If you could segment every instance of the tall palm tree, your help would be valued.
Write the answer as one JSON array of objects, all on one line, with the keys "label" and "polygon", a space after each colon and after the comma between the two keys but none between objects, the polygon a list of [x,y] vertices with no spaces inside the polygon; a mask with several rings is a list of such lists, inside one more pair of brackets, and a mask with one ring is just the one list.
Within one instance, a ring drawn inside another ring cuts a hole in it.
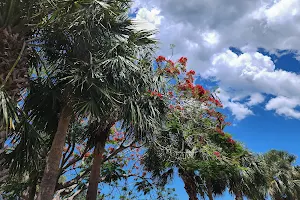
[{"label": "tall palm tree", "polygon": [[199,188],[198,190],[196,182],[197,183],[195,179],[195,175],[193,171],[189,172],[185,171],[186,170],[179,169],[179,176],[180,176],[184,183],[184,187],[189,197],[189,200],[197,200],[198,198]]},{"label": "tall palm tree", "polygon": [[35,36],[39,24],[42,20],[52,8],[49,5],[47,0],[36,1],[32,0],[25,1],[19,0],[1,0],[0,3],[0,103],[0,162],[1,180],[7,175],[8,170],[3,169],[4,165],[2,164],[5,162],[3,153],[5,152],[3,148],[7,135],[8,129],[14,129],[14,123],[18,122],[17,101],[21,95],[21,91],[28,86],[29,76],[29,69],[34,59],[33,49],[29,45]]},{"label": "tall palm tree", "polygon": [[[151,71],[151,65],[141,65],[137,60],[138,50],[147,49],[147,44],[154,44],[148,37],[152,33],[135,30],[132,21],[128,19],[124,13],[128,1],[90,1],[80,2],[72,2],[64,7],[66,13],[57,18],[54,22],[46,25],[41,32],[41,40],[45,42],[42,47],[43,57],[45,61],[47,75],[35,78],[31,81],[30,90],[25,102],[26,112],[30,113],[30,117],[34,123],[42,125],[52,135],[53,141],[48,155],[46,167],[40,187],[39,199],[52,199],[58,174],[58,168],[69,125],[75,115],[79,116],[104,120],[113,107],[124,105],[131,107],[132,112],[141,112],[130,101],[134,93],[144,92],[144,86],[154,82],[149,75]],[[77,9],[76,13],[69,14],[68,10]],[[140,120],[142,125],[145,118],[139,118],[134,121]],[[44,110],[50,109],[48,113]]]},{"label": "tall palm tree", "polygon": [[292,199],[300,199],[300,195],[299,191],[300,187],[299,183],[300,177],[298,168],[293,165],[295,163],[296,157],[284,151],[271,150],[262,156],[265,162],[265,167],[267,179],[267,191],[269,196],[274,200],[285,199],[285,200]]},{"label": "tall palm tree", "polygon": [[28,70],[30,66],[29,64],[31,57],[31,51],[28,40],[33,38],[36,30],[37,24],[42,20],[44,14],[42,9],[43,1],[34,1],[30,0],[25,2],[20,0],[2,0],[0,3],[0,71],[1,89],[6,89],[10,97],[14,99],[18,98],[22,89],[28,85]]},{"label": "tall palm tree", "polygon": [[266,185],[266,180],[263,162],[263,160],[258,156],[246,151],[244,154],[240,155],[239,159],[240,167],[230,167],[229,172],[227,176],[229,192],[235,195],[235,200],[242,200],[245,196],[249,199],[266,199],[266,191],[264,188]]}]

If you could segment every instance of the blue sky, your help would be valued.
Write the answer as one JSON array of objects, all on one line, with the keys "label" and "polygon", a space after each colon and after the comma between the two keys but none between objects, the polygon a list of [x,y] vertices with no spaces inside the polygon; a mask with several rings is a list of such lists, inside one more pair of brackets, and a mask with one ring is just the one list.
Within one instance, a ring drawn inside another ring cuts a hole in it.
[{"label": "blue sky", "polygon": [[[192,0],[188,1],[176,0],[135,0],[132,17],[142,22],[144,28],[155,29],[159,31],[155,36],[160,42],[160,48],[157,54],[169,57],[171,53],[169,45],[176,44],[173,59],[183,56],[189,57],[188,68],[195,70],[199,77],[196,82],[207,86],[218,85],[220,99],[225,107],[224,111],[233,125],[225,129],[251,150],[258,153],[264,153],[271,149],[285,150],[298,156],[300,152],[299,144],[300,138],[299,130],[300,110],[300,59],[300,0],[257,0],[245,1],[235,0],[227,1],[215,0],[211,1],[203,0]],[[180,199],[188,199],[180,179],[176,178],[171,185],[175,187]],[[234,199],[225,194],[221,199]],[[300,164],[298,160],[296,164]]]}]

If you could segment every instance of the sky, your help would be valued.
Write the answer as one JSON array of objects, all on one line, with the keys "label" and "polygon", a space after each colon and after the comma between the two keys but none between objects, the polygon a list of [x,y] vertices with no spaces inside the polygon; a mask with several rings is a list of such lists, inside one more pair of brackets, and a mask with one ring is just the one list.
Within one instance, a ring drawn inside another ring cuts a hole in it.
[{"label": "sky", "polygon": [[[188,68],[195,70],[198,76],[196,83],[214,84],[219,87],[219,96],[225,108],[224,113],[228,114],[228,119],[233,125],[225,129],[251,150],[258,153],[263,153],[271,149],[285,150],[298,156],[300,152],[299,144],[300,140],[299,128],[300,122],[300,7],[300,0],[190,0],[186,1],[180,0],[135,0],[132,10],[132,16],[141,24],[142,28],[159,30],[154,37],[160,40],[160,48],[156,55],[163,55],[169,58],[176,59],[182,56],[188,57]],[[170,185],[175,187],[177,193],[182,200],[188,199],[180,179],[176,178]],[[234,198],[224,194],[220,199],[228,200]],[[175,45],[173,56],[170,47],[170,43]]]}]

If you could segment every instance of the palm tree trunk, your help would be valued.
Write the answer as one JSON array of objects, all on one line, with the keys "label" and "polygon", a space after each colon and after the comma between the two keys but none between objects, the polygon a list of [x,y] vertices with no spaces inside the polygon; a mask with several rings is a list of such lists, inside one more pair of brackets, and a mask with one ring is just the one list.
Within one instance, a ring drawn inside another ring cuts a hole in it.
[{"label": "palm tree trunk", "polygon": [[28,196],[28,200],[34,200],[35,198],[37,186],[38,178],[36,174],[39,174],[36,172],[34,172],[30,174],[30,180],[32,180],[32,182],[30,186],[29,187],[29,192],[28,190],[29,195]]},{"label": "palm tree trunk", "polygon": [[193,177],[193,174],[191,173],[180,169],[179,172],[179,174],[182,179],[184,183],[184,187],[189,197],[189,200],[198,200],[197,193],[197,188],[195,184],[195,181]]},{"label": "palm tree trunk", "polygon": [[98,131],[96,139],[96,145],[94,149],[94,154],[93,152],[94,157],[91,170],[89,181],[88,189],[86,199],[89,200],[96,200],[97,196],[100,173],[101,165],[103,157],[103,154],[105,150],[105,145],[109,135],[110,125],[109,127],[104,129],[105,130]]},{"label": "palm tree trunk", "polygon": [[209,199],[210,200],[214,200],[213,195],[211,182],[209,181],[208,180],[206,185],[207,187],[207,195]]},{"label": "palm tree trunk", "polygon": [[238,191],[236,192],[235,193],[235,200],[243,200],[243,196],[241,192],[242,191]]},{"label": "palm tree trunk", "polygon": [[0,183],[3,182],[5,182],[5,180],[8,176],[9,172],[8,171],[8,167],[6,166],[4,166],[5,161],[4,158],[4,153],[5,153],[4,149],[4,145],[6,137],[6,132],[4,131],[0,131]]},{"label": "palm tree trunk", "polygon": [[51,148],[47,157],[45,170],[43,176],[40,187],[38,196],[37,200],[52,200],[55,190],[58,174],[59,176],[59,166],[62,155],[63,148],[65,144],[68,129],[69,123],[70,125],[71,115],[72,111],[70,107],[66,106],[62,109],[62,110],[59,121],[57,131],[54,137]]}]

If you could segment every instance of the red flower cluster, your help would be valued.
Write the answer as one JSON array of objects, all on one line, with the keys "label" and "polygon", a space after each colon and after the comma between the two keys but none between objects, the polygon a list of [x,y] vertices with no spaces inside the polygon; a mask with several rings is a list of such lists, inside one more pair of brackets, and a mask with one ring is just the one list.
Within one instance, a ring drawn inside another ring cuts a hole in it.
[{"label": "red flower cluster", "polygon": [[85,159],[86,158],[90,156],[91,155],[90,152],[88,152],[84,154]]},{"label": "red flower cluster", "polygon": [[164,96],[160,93],[156,91],[149,91],[151,96],[156,96],[160,98],[161,100],[163,97]]},{"label": "red flower cluster", "polygon": [[231,144],[235,144],[235,142],[232,138],[228,138],[227,141]]},{"label": "red flower cluster", "polygon": [[118,138],[120,137],[113,137],[113,141],[120,142],[118,141],[123,141],[124,139],[124,137]]},{"label": "red flower cluster", "polygon": [[180,73],[180,72],[176,67],[172,66],[171,67],[165,68],[165,71],[170,74],[177,75],[181,74]]},{"label": "red flower cluster", "polygon": [[184,110],[184,108],[179,105],[178,104],[175,108],[178,110]]},{"label": "red flower cluster", "polygon": [[115,150],[113,147],[109,147],[108,149],[111,153],[112,152]]},{"label": "red flower cluster", "polygon": [[185,74],[188,76],[195,75],[195,71],[194,70],[191,70]]},{"label": "red flower cluster", "polygon": [[225,134],[222,129],[218,128],[216,128],[216,132],[223,136],[225,135]]},{"label": "red flower cluster", "polygon": [[181,65],[186,66],[187,60],[187,58],[185,57],[181,57],[178,61]]},{"label": "red flower cluster", "polygon": [[193,95],[197,97],[199,97],[200,95],[200,97],[206,94],[207,92],[201,85],[197,84],[194,88],[192,88]]},{"label": "red flower cluster", "polygon": [[167,59],[163,56],[159,56],[156,58],[156,62],[162,62],[166,60]]},{"label": "red flower cluster", "polygon": [[212,103],[216,105],[218,107],[223,107],[223,106],[220,102],[220,101],[212,97],[208,97],[210,98],[208,100]]},{"label": "red flower cluster", "polygon": [[215,156],[220,157],[221,156],[220,152],[216,151],[214,153]]},{"label": "red flower cluster", "polygon": [[175,63],[171,60],[167,60],[168,64],[172,67],[176,66],[175,65]]},{"label": "red flower cluster", "polygon": [[185,83],[183,84],[179,84],[178,87],[179,90],[184,91],[190,90],[191,91],[194,98],[198,99],[204,96],[207,92],[203,87],[204,86],[202,86],[198,84],[194,85],[191,81],[190,79],[186,79]]}]

